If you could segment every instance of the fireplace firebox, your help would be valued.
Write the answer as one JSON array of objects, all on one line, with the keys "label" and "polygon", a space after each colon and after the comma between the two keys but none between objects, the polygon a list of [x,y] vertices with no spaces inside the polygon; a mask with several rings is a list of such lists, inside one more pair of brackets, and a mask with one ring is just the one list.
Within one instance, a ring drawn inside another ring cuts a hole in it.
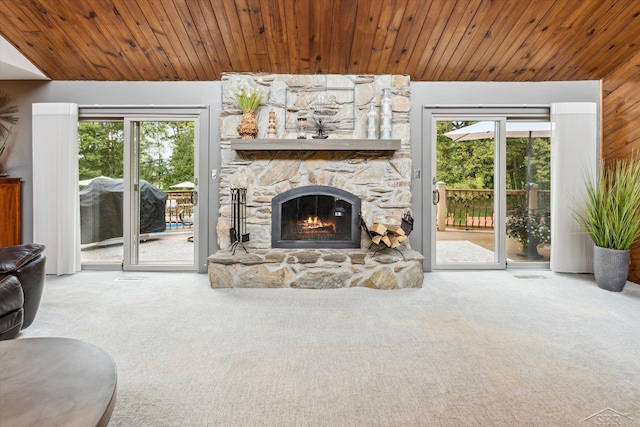
[{"label": "fireplace firebox", "polygon": [[272,200],[272,248],[360,248],[360,218],[361,200],[355,195],[344,190],[326,186],[306,186],[289,190],[276,196]]}]

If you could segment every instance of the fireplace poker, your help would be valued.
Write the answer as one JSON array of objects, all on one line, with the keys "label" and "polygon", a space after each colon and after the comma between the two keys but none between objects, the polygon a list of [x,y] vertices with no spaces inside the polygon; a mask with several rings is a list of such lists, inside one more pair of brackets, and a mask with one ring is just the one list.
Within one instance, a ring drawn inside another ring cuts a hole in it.
[{"label": "fireplace poker", "polygon": [[246,188],[231,188],[232,214],[232,226],[229,231],[230,233],[230,240],[232,243],[231,249],[234,256],[238,245],[242,246],[246,253],[248,253],[248,251],[244,244],[244,243],[249,241],[249,233],[246,232]]}]

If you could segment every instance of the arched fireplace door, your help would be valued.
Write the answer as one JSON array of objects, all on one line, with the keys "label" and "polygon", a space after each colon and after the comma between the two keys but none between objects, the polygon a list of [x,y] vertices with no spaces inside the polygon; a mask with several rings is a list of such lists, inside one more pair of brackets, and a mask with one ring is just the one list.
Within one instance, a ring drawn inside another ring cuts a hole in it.
[{"label": "arched fireplace door", "polygon": [[276,196],[272,200],[272,248],[360,248],[361,237],[359,216],[361,208],[361,200],[356,195],[341,189],[325,186],[306,186],[289,190]]}]

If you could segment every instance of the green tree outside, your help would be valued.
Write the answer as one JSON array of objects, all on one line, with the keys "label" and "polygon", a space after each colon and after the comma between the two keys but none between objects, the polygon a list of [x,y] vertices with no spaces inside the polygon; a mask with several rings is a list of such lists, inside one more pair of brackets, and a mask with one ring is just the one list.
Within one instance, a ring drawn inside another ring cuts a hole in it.
[{"label": "green tree outside", "polygon": [[170,141],[168,126],[165,122],[143,122],[141,126],[140,151],[139,168],[140,178],[161,189],[165,178],[169,172],[169,163],[166,157],[170,155],[168,148]]},{"label": "green tree outside", "polygon": [[468,141],[454,141],[443,134],[449,131],[473,124],[474,122],[460,121],[462,122],[438,122],[437,143],[437,180],[445,182],[448,188],[461,189],[493,189],[494,171],[493,172],[494,156],[493,140],[487,139]]},{"label": "green tree outside", "polygon": [[[168,190],[170,186],[183,181],[192,181],[194,177],[194,122],[187,121],[183,122],[145,122],[141,123],[140,160],[140,178],[163,190]],[[79,179],[83,180],[103,176],[114,178],[122,178],[124,173],[124,122],[115,121],[113,122],[81,122],[78,127],[79,141]]]},{"label": "green tree outside", "polygon": [[[476,123],[463,121],[458,122],[440,121],[437,124],[437,180],[446,183],[447,188],[460,189],[494,189],[494,143],[492,138],[466,141],[454,141],[448,137],[444,136],[444,133]],[[527,148],[528,138],[507,138],[507,157],[506,161],[507,189],[522,190],[526,189],[527,177]],[[550,190],[550,143],[548,138],[533,138],[532,145],[532,153],[530,174],[532,182],[538,184],[540,190]]]},{"label": "green tree outside", "polygon": [[[437,163],[436,180],[445,183],[448,189],[471,190],[494,190],[494,142],[493,138],[464,141],[454,141],[443,134],[447,132],[477,123],[472,121],[438,121],[436,148]],[[528,165],[527,150],[528,138],[514,138],[508,137],[506,151],[506,189],[511,190],[526,190]],[[538,184],[538,190],[550,190],[550,142],[548,138],[533,138],[529,173],[531,182]],[[491,197],[484,194],[468,193],[470,194],[451,193],[451,204],[456,221],[463,221],[465,217],[465,205],[475,205],[479,216],[490,216],[494,213],[492,203],[483,200]],[[517,196],[506,200],[509,207],[520,202]]]},{"label": "green tree outside", "polygon": [[79,179],[82,180],[103,176],[114,178],[122,178],[124,173],[124,162],[123,158],[124,152],[124,137],[123,122],[81,122],[78,127],[79,143]]},{"label": "green tree outside", "polygon": [[174,137],[172,143],[173,148],[170,160],[170,172],[167,176],[164,183],[165,188],[177,183],[185,181],[192,181],[194,178],[194,122],[171,122],[169,125],[173,127],[173,133]]}]

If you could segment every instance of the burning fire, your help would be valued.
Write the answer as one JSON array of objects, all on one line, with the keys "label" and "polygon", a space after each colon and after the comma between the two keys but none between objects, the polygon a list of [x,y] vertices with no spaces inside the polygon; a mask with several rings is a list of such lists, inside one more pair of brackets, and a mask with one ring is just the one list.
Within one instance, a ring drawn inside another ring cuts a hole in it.
[{"label": "burning fire", "polygon": [[315,216],[309,216],[308,219],[300,221],[298,225],[299,232],[304,233],[315,233],[319,232],[326,233],[331,233],[335,232],[335,224],[327,222],[323,222],[319,217]]},{"label": "burning fire", "polygon": [[310,228],[322,227],[326,225],[330,225],[324,223],[316,216],[311,217],[311,216],[307,219],[306,224],[307,222],[307,227]]}]

